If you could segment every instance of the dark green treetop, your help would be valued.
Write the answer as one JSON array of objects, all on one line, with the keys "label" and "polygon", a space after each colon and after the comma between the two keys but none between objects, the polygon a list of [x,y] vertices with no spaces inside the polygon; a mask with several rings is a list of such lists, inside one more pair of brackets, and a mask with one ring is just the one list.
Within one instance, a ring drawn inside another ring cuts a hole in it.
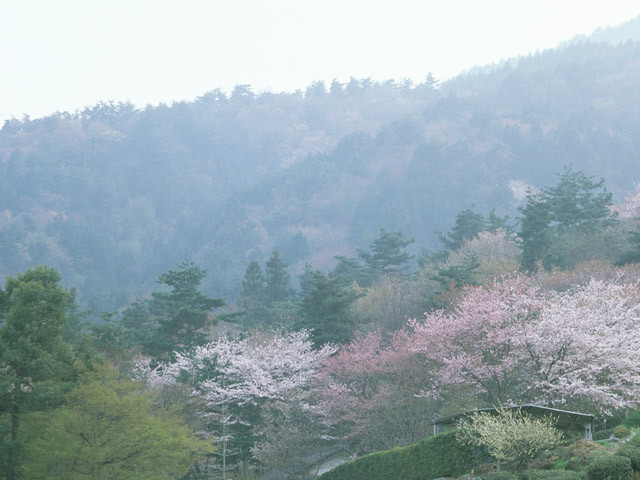
[{"label": "dark green treetop", "polygon": [[551,206],[540,193],[535,193],[529,192],[527,199],[527,203],[519,208],[521,214],[520,223],[520,231],[517,233],[521,241],[521,269],[525,271],[535,272],[538,267],[538,262],[541,261],[545,264],[547,263],[549,251],[552,245],[553,239],[553,230],[551,226],[552,217]]},{"label": "dark green treetop", "polygon": [[139,341],[144,352],[158,359],[167,359],[175,351],[181,351],[207,342],[206,329],[214,320],[211,310],[225,305],[224,300],[207,296],[198,290],[199,286],[206,274],[205,270],[195,263],[185,259],[176,270],[171,270],[159,276],[158,283],[170,288],[170,292],[153,292],[150,301],[134,303],[123,315],[123,324]]},{"label": "dark green treetop", "polygon": [[63,332],[70,304],[68,293],[60,284],[61,277],[57,271],[40,266],[14,277],[7,277],[4,290],[0,290],[0,470],[8,480],[15,480],[19,476],[18,468],[23,451],[23,444],[20,438],[20,422],[25,413],[57,404],[65,387],[74,375],[72,350],[63,340]]},{"label": "dark green treetop", "polygon": [[286,271],[288,266],[281,257],[277,249],[274,249],[270,257],[265,265],[265,275],[266,281],[265,294],[264,298],[267,305],[286,300],[291,296],[291,290],[289,287],[290,274]]},{"label": "dark green treetop", "polygon": [[380,233],[379,237],[373,240],[370,245],[370,253],[360,249],[358,251],[358,257],[362,259],[374,277],[385,275],[403,273],[408,267],[408,263],[414,257],[406,252],[405,248],[409,245],[414,242],[414,239],[406,239],[401,231],[391,232],[387,232],[385,228],[380,228]]},{"label": "dark green treetop", "polygon": [[449,233],[445,234],[439,234],[440,240],[449,250],[454,251],[458,250],[465,241],[475,238],[481,232],[486,231],[486,221],[483,215],[475,212],[471,209],[465,209],[457,214],[454,225]]},{"label": "dark green treetop", "polygon": [[591,229],[595,228],[604,221],[611,219],[612,194],[605,189],[603,179],[596,180],[594,176],[587,176],[582,172],[573,171],[571,167],[565,167],[563,172],[558,175],[558,182],[555,186],[543,188],[544,199],[549,203],[555,225],[561,231],[566,231],[578,227]]},{"label": "dark green treetop", "polygon": [[327,343],[343,344],[351,340],[355,326],[351,307],[358,295],[351,289],[342,287],[338,278],[329,278],[319,271],[313,271],[308,265],[304,273],[301,277],[301,290],[298,312],[298,320],[293,327],[297,329],[307,329],[311,331],[314,345],[320,347]]},{"label": "dark green treetop", "polygon": [[249,263],[246,269],[242,284],[242,290],[240,294],[240,299],[255,300],[261,300],[264,296],[266,284],[266,279],[262,271],[262,269],[258,261],[254,260]]}]

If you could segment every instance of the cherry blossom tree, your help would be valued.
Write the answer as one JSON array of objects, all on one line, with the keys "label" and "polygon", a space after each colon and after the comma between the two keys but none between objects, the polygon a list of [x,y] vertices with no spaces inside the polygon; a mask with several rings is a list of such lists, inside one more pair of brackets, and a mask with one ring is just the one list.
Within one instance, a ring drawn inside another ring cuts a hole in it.
[{"label": "cherry blossom tree", "polygon": [[433,372],[435,389],[424,393],[436,397],[451,388],[467,388],[481,402],[495,405],[512,403],[533,402],[555,407],[584,408],[604,414],[637,406],[640,395],[640,375],[636,366],[640,364],[640,317],[637,285],[597,280],[561,293],[542,293],[527,277],[517,276],[496,280],[489,286],[468,288],[464,296],[452,311],[439,311],[425,316],[424,321],[411,323],[413,330],[406,334],[409,348],[423,355]]},{"label": "cherry blossom tree", "polygon": [[619,219],[632,219],[640,217],[640,182],[634,185],[635,190],[632,192],[628,192],[623,203],[612,206],[611,210],[613,214],[617,214]]},{"label": "cherry blossom tree", "polygon": [[538,319],[527,326],[521,333],[519,341],[530,377],[530,388],[526,396],[535,402],[557,407],[565,405],[576,407],[584,406],[604,414],[610,414],[614,411],[636,407],[640,396],[640,312],[637,285],[593,280],[588,284],[549,298]]},{"label": "cherry blossom tree", "polygon": [[186,383],[191,387],[193,396],[201,400],[204,408],[204,415],[208,420],[208,429],[205,433],[212,437],[220,446],[219,453],[224,454],[219,461],[223,479],[232,467],[230,459],[238,452],[248,453],[260,429],[259,407],[269,401],[286,401],[305,402],[312,386],[312,380],[321,363],[337,350],[329,344],[314,351],[308,331],[301,331],[287,334],[271,334],[260,332],[241,339],[230,339],[224,338],[196,348],[187,353],[176,353],[175,362],[161,365],[149,375],[150,383],[158,387],[178,382]]},{"label": "cherry blossom tree", "polygon": [[542,295],[529,278],[522,276],[511,276],[495,280],[487,286],[467,288],[464,295],[452,311],[438,311],[425,315],[424,321],[409,322],[413,332],[407,339],[412,350],[423,355],[433,370],[435,384],[432,394],[451,386],[471,388],[471,393],[491,404],[507,403],[521,394],[522,355],[518,350],[518,337],[527,324],[535,320],[544,304]]},{"label": "cherry blossom tree", "polygon": [[390,338],[385,338],[378,330],[365,335],[361,334],[324,363],[317,380],[324,386],[320,389],[322,409],[326,411],[326,422],[337,428],[337,434],[358,450],[379,450],[412,443],[426,436],[429,430],[428,424],[434,413],[434,401],[416,396],[428,383],[429,372],[424,369],[422,363],[415,361],[419,355],[407,349],[406,332],[397,332]]}]

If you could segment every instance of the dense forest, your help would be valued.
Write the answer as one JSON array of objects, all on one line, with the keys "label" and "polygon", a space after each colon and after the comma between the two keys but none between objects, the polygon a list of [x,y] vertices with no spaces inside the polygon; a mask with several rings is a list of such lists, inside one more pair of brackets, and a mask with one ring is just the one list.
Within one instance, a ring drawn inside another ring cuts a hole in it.
[{"label": "dense forest", "polygon": [[321,453],[342,451],[354,456],[416,443],[433,434],[433,419],[465,409],[513,403],[532,403],[595,414],[597,430],[606,430],[630,415],[640,417],[640,298],[640,215],[639,108],[640,42],[609,43],[637,20],[618,30],[605,30],[555,49],[471,71],[441,84],[431,76],[420,83],[352,79],[347,84],[318,82],[297,93],[255,93],[245,84],[228,94],[214,90],[191,102],[137,108],[129,104],[104,102],[77,112],[7,121],[0,132],[0,273],[6,277],[0,292],[0,479],[268,479],[305,478]]},{"label": "dense forest", "polygon": [[441,247],[436,232],[447,230],[460,210],[472,208],[486,216],[495,207],[497,214],[514,217],[528,185],[538,188],[551,183],[564,165],[603,178],[618,202],[638,178],[638,77],[640,70],[637,42],[614,45],[584,41],[463,74],[440,85],[432,76],[420,84],[352,78],[349,83],[315,84],[295,93],[253,93],[249,85],[239,85],[231,93],[212,91],[191,102],[137,108],[129,104],[101,103],[74,113],[58,113],[42,119],[16,119],[5,122],[0,137],[0,274],[10,275],[42,263],[60,270],[66,285],[77,289],[81,304],[99,310],[122,308],[135,296],[151,292],[155,278],[188,255],[208,270],[206,290],[233,303],[239,294],[243,272],[251,260],[265,261],[275,246],[296,275],[302,272],[306,263],[324,271],[335,266],[335,255],[349,256],[367,245],[382,227],[416,239],[411,252]]}]

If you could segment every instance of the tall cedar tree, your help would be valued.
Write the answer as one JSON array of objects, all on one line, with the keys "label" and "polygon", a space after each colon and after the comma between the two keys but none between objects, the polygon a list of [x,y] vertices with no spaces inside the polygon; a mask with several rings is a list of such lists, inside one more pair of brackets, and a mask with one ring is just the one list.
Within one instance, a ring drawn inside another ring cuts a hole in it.
[{"label": "tall cedar tree", "polygon": [[302,292],[299,302],[298,315],[299,320],[295,325],[295,329],[306,329],[312,331],[312,339],[315,347],[319,348],[328,343],[341,344],[347,343],[352,339],[355,326],[354,317],[350,308],[358,295],[351,289],[342,287],[339,279],[326,277],[323,273],[307,268],[304,274],[300,276]]},{"label": "tall cedar tree", "polygon": [[254,260],[250,262],[245,271],[244,278],[242,282],[242,289],[238,299],[238,305],[244,309],[242,313],[242,322],[246,327],[250,326],[263,325],[271,320],[270,313],[274,310],[270,310],[264,305],[265,299],[266,279],[258,262]]},{"label": "tall cedar tree", "polygon": [[551,206],[541,194],[535,194],[530,192],[527,197],[527,202],[524,206],[519,207],[519,211],[522,215],[520,219],[520,230],[518,234],[521,241],[521,269],[524,271],[535,272],[538,268],[538,262],[546,263],[553,239],[553,230],[551,226],[552,217]]},{"label": "tall cedar tree", "polygon": [[73,358],[71,350],[63,341],[62,336],[69,306],[68,292],[59,284],[61,277],[57,271],[41,266],[19,275],[15,278],[7,277],[4,290],[0,290],[0,469],[7,480],[19,479],[19,469],[23,452],[23,444],[20,437],[20,425],[22,417],[28,412],[49,407],[58,403],[67,381],[71,380],[74,374],[72,366]]},{"label": "tall cedar tree", "polygon": [[287,265],[281,257],[277,249],[274,249],[271,256],[265,265],[266,288],[265,289],[265,304],[270,305],[276,302],[287,300],[291,295],[291,291],[289,287],[289,283],[290,277],[287,271]]},{"label": "tall cedar tree", "polygon": [[266,283],[266,279],[258,262],[254,260],[250,262],[245,271],[245,274],[242,283],[242,290],[240,294],[241,302],[250,305],[257,301],[261,301],[264,295]]},{"label": "tall cedar tree", "polygon": [[173,352],[185,350],[197,345],[201,345],[207,342],[206,328],[214,322],[212,309],[226,305],[224,300],[209,297],[200,292],[198,288],[206,274],[206,270],[202,269],[199,265],[185,259],[177,270],[172,270],[159,276],[157,282],[172,289],[168,292],[152,292],[152,298],[148,303],[148,308],[154,324],[148,335],[149,341],[145,345],[147,352],[157,359],[165,359],[171,356]]}]

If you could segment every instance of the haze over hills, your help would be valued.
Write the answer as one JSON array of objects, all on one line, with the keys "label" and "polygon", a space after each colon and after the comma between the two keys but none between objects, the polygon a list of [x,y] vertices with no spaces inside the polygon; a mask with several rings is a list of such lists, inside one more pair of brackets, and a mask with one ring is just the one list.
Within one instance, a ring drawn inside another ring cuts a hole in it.
[{"label": "haze over hills", "polygon": [[0,275],[11,275],[42,263],[58,269],[69,286],[78,287],[81,302],[95,309],[114,309],[127,304],[133,295],[150,291],[158,274],[176,265],[186,254],[209,270],[204,287],[213,295],[233,300],[239,291],[244,270],[251,259],[264,260],[276,246],[296,273],[307,261],[320,270],[331,267],[334,255],[351,254],[371,241],[382,227],[416,238],[415,249],[440,247],[435,230],[448,231],[458,211],[471,207],[485,215],[492,210],[515,217],[518,198],[528,186],[548,185],[565,165],[603,178],[617,200],[640,179],[640,92],[640,19],[635,19],[616,28],[596,32],[586,41],[573,41],[559,48],[470,72],[437,86],[428,80],[418,85],[353,78],[347,85],[313,83],[304,92],[255,95],[248,86],[238,86],[229,96],[214,90],[193,101],[136,109],[131,105],[103,103],[74,115],[63,113],[40,119],[8,120],[0,132]]}]

